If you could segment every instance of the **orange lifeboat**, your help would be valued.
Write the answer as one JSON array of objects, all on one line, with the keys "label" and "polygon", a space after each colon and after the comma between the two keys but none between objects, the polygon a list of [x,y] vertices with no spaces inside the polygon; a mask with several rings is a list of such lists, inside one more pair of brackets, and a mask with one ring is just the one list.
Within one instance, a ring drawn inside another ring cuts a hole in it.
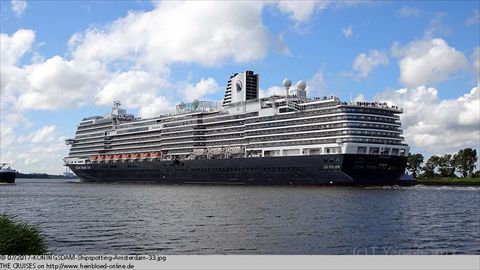
[{"label": "orange lifeboat", "polygon": [[139,155],[141,156],[139,157],[144,158],[148,158],[150,155],[150,153],[143,153]]},{"label": "orange lifeboat", "polygon": [[155,153],[151,153],[150,155],[152,158],[156,158],[161,156],[161,154],[157,152],[153,152]]},{"label": "orange lifeboat", "polygon": [[98,156],[98,160],[101,161],[99,160],[104,160],[105,158],[105,156]]},{"label": "orange lifeboat", "polygon": [[114,160],[118,160],[122,158],[122,155],[114,155],[113,158]]},{"label": "orange lifeboat", "polygon": [[132,158],[136,159],[139,158],[140,158],[140,154],[138,153],[134,153],[136,154],[132,154]]},{"label": "orange lifeboat", "polygon": [[107,155],[105,159],[108,160],[112,160],[113,159],[113,155],[108,155],[108,157]]},{"label": "orange lifeboat", "polygon": [[97,160],[98,156],[90,156],[89,160],[90,159],[92,161],[93,161]]},{"label": "orange lifeboat", "polygon": [[123,154],[122,157],[122,159],[129,159],[131,155],[129,154]]}]

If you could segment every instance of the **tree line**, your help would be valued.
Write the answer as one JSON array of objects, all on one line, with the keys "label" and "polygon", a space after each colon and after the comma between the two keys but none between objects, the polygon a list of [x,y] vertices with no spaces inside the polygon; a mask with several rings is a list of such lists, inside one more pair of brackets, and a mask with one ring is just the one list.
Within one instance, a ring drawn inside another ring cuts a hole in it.
[{"label": "tree line", "polygon": [[480,169],[474,172],[478,158],[476,149],[468,148],[460,150],[455,154],[446,154],[442,156],[433,155],[424,163],[424,157],[421,153],[413,154],[409,153],[407,161],[407,169],[414,178],[449,177],[457,177],[457,173],[462,177],[480,177]]}]

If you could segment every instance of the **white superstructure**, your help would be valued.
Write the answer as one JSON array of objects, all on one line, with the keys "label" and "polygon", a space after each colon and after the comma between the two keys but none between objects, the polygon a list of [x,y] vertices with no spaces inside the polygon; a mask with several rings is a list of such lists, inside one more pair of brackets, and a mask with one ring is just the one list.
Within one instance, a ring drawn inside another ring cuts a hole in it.
[{"label": "white superstructure", "polygon": [[145,119],[136,118],[120,108],[120,103],[115,101],[111,114],[86,118],[81,121],[74,138],[66,141],[71,146],[69,154],[64,160],[68,164],[110,163],[123,162],[147,162],[151,160],[235,158],[332,154],[360,154],[406,156],[409,148],[404,142],[399,116],[402,110],[394,106],[376,102],[363,102],[345,103],[335,97],[307,98],[305,82],[300,81],[292,88],[290,80],[283,81],[286,91],[284,95],[276,95],[265,98],[259,98],[259,76],[251,71],[232,74],[227,84],[224,101],[220,103],[195,100],[191,103],[177,105],[176,113]]}]

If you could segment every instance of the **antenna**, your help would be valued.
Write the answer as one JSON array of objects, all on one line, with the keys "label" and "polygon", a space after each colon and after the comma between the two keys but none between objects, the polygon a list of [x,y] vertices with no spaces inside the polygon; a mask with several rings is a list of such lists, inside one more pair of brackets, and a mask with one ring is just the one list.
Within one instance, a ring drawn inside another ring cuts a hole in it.
[{"label": "antenna", "polygon": [[287,78],[285,78],[282,83],[283,85],[286,90],[286,97],[288,97],[289,93],[289,88],[290,88],[292,84],[291,80],[290,80]]},{"label": "antenna", "polygon": [[119,109],[120,105],[121,107],[121,102],[117,100],[113,102],[113,106],[112,109]]}]

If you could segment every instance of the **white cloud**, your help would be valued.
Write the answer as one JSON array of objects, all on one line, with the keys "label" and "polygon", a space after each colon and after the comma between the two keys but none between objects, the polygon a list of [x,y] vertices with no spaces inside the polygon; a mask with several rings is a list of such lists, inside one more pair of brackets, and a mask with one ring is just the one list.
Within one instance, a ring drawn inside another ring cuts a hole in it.
[{"label": "white cloud", "polygon": [[[11,127],[2,125],[2,136],[0,156],[0,160],[7,161],[17,170],[28,173],[33,172],[41,172],[57,174],[62,172],[62,159],[66,154],[67,149],[64,143],[65,137],[59,135],[55,126],[51,125],[42,127],[27,136],[16,136]],[[10,139],[10,145],[5,143],[4,138],[15,137],[15,139]]]},{"label": "white cloud", "polygon": [[413,7],[402,7],[402,8],[398,10],[397,14],[402,17],[419,17],[421,12],[420,9]]},{"label": "white cloud", "polygon": [[479,24],[480,22],[480,13],[478,9],[477,9],[473,11],[473,14],[468,17],[465,22],[466,25],[470,25]]},{"label": "white cloud", "polygon": [[140,116],[143,117],[152,117],[157,116],[161,114],[170,113],[174,111],[174,105],[164,97],[160,96],[153,99],[153,101],[144,106],[143,105],[140,109]]},{"label": "white cloud", "polygon": [[2,104],[8,104],[8,108],[52,110],[94,102],[99,105],[105,105],[116,99],[122,99],[127,106],[138,108],[145,106],[150,108],[143,111],[152,111],[151,103],[166,100],[165,96],[172,98],[183,97],[181,93],[172,92],[172,85],[184,85],[182,82],[169,83],[170,65],[177,63],[192,63],[204,65],[220,65],[229,61],[243,63],[263,58],[267,53],[272,39],[262,21],[261,15],[263,4],[250,2],[157,2],[154,10],[145,12],[131,12],[126,16],[102,27],[89,29],[84,32],[74,34],[69,41],[70,59],[58,56],[45,59],[37,54],[33,63],[19,67],[17,65],[22,56],[30,49],[36,36],[32,30],[20,30],[10,36],[2,33]]},{"label": "white cloud", "polygon": [[261,89],[259,90],[259,94],[260,98],[267,97],[269,97],[273,95],[282,95],[284,96],[286,92],[285,88],[280,86],[273,86],[266,89],[267,90]]},{"label": "white cloud", "polygon": [[217,92],[220,90],[219,86],[216,81],[212,78],[204,79],[202,78],[201,80],[194,85],[189,83],[190,84],[185,85],[182,90],[184,97],[186,101],[192,101]]},{"label": "white cloud", "polygon": [[16,138],[12,127],[6,126],[2,125],[4,126],[0,129],[0,149],[4,149],[4,148],[8,147],[14,143]]},{"label": "white cloud", "polygon": [[46,126],[41,128],[33,133],[30,137],[31,137],[31,142],[34,143],[43,143],[50,142],[54,140],[54,134],[56,131],[56,126],[54,125],[49,125],[51,126]]},{"label": "white cloud", "polygon": [[146,12],[131,12],[125,17],[117,20],[103,28],[97,29],[90,29],[83,33],[78,33],[72,37],[70,44],[75,58],[84,59],[98,59],[109,62],[121,60],[130,61],[158,70],[164,70],[168,64],[181,62],[198,63],[205,65],[217,65],[231,59],[237,62],[246,62],[263,58],[267,52],[270,37],[261,19],[262,5],[254,2],[167,2],[159,2],[154,10]]},{"label": "white cloud", "polygon": [[446,13],[441,12],[436,14],[435,15],[430,22],[429,26],[426,29],[424,33],[425,38],[432,38],[435,36],[448,36],[452,34],[452,29],[447,26],[443,25],[442,19],[447,16]]},{"label": "white cloud", "polygon": [[376,97],[376,99],[400,106],[405,110],[401,117],[406,142],[415,148],[419,149],[426,150],[432,153],[443,153],[454,152],[466,147],[478,147],[480,135],[480,87],[475,87],[469,92],[456,99],[451,99],[441,100],[438,96],[438,90],[434,88],[423,86],[419,86],[414,88],[404,88],[394,91],[387,91]]},{"label": "white cloud", "polygon": [[473,69],[476,75],[477,80],[480,80],[480,46],[475,48],[474,49],[471,57],[472,59],[473,65]]},{"label": "white cloud", "polygon": [[35,34],[32,30],[26,29],[20,29],[11,36],[1,33],[0,36],[0,41],[1,45],[0,47],[1,55],[0,62],[2,68],[6,66],[12,66],[17,64],[22,57],[32,46],[35,39]]},{"label": "white cloud", "polygon": [[282,12],[289,15],[290,19],[298,23],[305,23],[312,19],[317,13],[319,13],[328,8],[338,8],[349,7],[358,5],[363,4],[370,4],[371,1],[360,0],[340,1],[324,0],[320,1],[312,0],[297,1],[293,0],[283,0],[281,1],[276,1],[276,7]]},{"label": "white cloud", "polygon": [[406,85],[415,86],[438,83],[449,79],[460,71],[467,69],[469,65],[467,60],[463,53],[448,45],[447,42],[440,38],[426,39],[414,41],[403,47],[396,43],[392,47],[392,54],[399,58],[400,76],[399,81]]},{"label": "white cloud", "polygon": [[315,13],[315,12],[320,11],[328,7],[332,3],[329,1],[279,1],[277,4],[279,10],[289,15],[292,20],[299,22],[304,22],[310,20]]},{"label": "white cloud", "polygon": [[351,24],[350,26],[341,29],[342,35],[347,38],[351,37],[353,33]]},{"label": "white cloud", "polygon": [[55,56],[42,63],[37,64],[33,64],[24,68],[27,74],[26,78],[29,85],[20,95],[16,104],[19,108],[28,109],[33,109],[54,110],[59,108],[78,107],[91,100],[93,93],[98,90],[103,81],[108,77],[107,72],[99,62],[80,62],[73,60],[68,61],[59,56]]},{"label": "white cloud", "polygon": [[143,111],[151,111],[151,103],[167,99],[163,96],[181,97],[171,90],[169,81],[170,65],[177,63],[195,63],[205,65],[218,65],[230,61],[242,63],[264,58],[272,40],[261,18],[262,4],[248,2],[160,2],[153,11],[141,12],[130,12],[127,16],[105,26],[74,34],[69,41],[71,60],[58,56],[45,59],[37,54],[34,63],[18,67],[18,62],[32,46],[35,36],[34,31],[22,29],[11,35],[1,34],[2,50],[2,104],[25,110],[37,109],[44,110],[53,110],[74,106],[81,106],[86,103],[95,101],[99,106],[109,104],[116,99],[122,99],[127,106],[139,108],[146,105],[150,108]]},{"label": "white cloud", "polygon": [[365,95],[361,94],[358,94],[353,100],[353,102],[360,102],[367,101]]},{"label": "white cloud", "polygon": [[368,76],[370,72],[378,66],[383,65],[387,65],[389,62],[387,54],[383,52],[376,50],[370,50],[367,54],[363,53],[357,55],[353,62],[352,67],[358,74],[357,76],[360,78],[364,78]]},{"label": "white cloud", "polygon": [[0,76],[1,78],[0,83],[1,87],[0,96],[0,104],[2,107],[2,112],[7,111],[5,107],[9,104],[13,104],[17,101],[19,94],[30,87],[26,79],[27,73],[24,69],[13,66],[1,66],[0,71]]},{"label": "white cloud", "polygon": [[325,92],[326,84],[323,70],[319,70],[308,80],[307,81],[307,88],[306,86],[307,95],[314,96],[319,96],[323,94]]},{"label": "white cloud", "polygon": [[95,96],[95,103],[98,105],[110,105],[115,100],[120,100],[128,107],[140,107],[144,104],[149,104],[157,92],[158,88],[164,86],[165,82],[159,78],[145,71],[132,70],[125,72],[121,72],[113,74],[105,85]]},{"label": "white cloud", "polygon": [[16,17],[20,17],[25,11],[27,7],[27,2],[24,0],[12,0],[11,3],[11,8],[14,13]]},{"label": "white cloud", "polygon": [[291,56],[291,53],[288,47],[285,43],[284,38],[285,40],[285,35],[286,34],[283,33],[279,34],[275,41],[275,48],[276,52],[286,55]]},{"label": "white cloud", "polygon": [[2,113],[14,110],[18,112],[32,109],[51,110],[73,106],[79,106],[83,102],[89,99],[98,88],[105,77],[107,72],[102,64],[98,62],[84,62],[76,60],[66,60],[60,56],[56,56],[42,61],[37,58],[37,62],[20,66],[19,63],[22,58],[31,48],[35,40],[35,33],[31,30],[21,29],[10,36],[5,34],[1,34],[1,40],[2,44],[1,49],[1,95]]}]

